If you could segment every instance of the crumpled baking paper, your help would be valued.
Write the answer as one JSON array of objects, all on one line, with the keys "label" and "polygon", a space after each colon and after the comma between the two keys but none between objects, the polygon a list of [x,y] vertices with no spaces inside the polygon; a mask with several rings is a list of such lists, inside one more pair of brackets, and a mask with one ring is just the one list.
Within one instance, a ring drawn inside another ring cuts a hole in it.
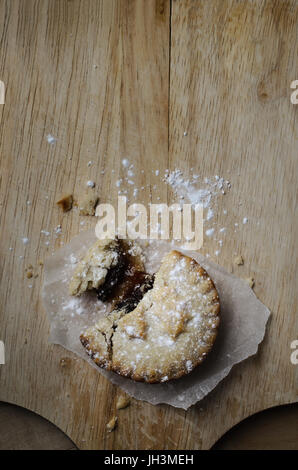
[{"label": "crumpled baking paper", "polygon": [[[246,282],[229,273],[223,268],[196,252],[189,252],[176,248],[195,259],[207,270],[213,280],[219,293],[221,308],[221,322],[218,335],[213,349],[204,362],[188,376],[163,384],[150,384],[138,383],[108,371],[98,368],[86,353],[78,338],[82,331],[95,323],[98,318],[110,310],[108,306],[97,300],[96,294],[91,292],[78,298],[69,296],[68,291],[68,284],[77,263],[87,250],[96,240],[94,230],[79,233],[68,245],[56,251],[45,263],[44,280],[42,296],[45,309],[50,322],[50,342],[60,345],[78,355],[124,391],[139,400],[144,400],[153,404],[165,403],[185,410],[205,397],[230,371],[233,366],[256,353],[265,333],[266,324],[270,314],[269,309],[260,302]],[[176,247],[172,243],[156,240],[143,247],[147,259],[146,272],[155,273],[159,266],[163,255]]]}]

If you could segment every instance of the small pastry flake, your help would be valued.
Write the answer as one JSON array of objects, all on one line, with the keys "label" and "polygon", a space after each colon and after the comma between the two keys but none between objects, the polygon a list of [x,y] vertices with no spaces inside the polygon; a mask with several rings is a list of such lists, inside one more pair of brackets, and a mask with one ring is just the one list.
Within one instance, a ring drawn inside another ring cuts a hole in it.
[{"label": "small pastry flake", "polygon": [[99,240],[88,250],[86,255],[78,265],[74,273],[69,286],[70,295],[79,296],[87,290],[97,289],[104,283],[109,270],[110,270],[118,264],[120,255],[119,252],[119,246],[116,240],[111,240],[108,239],[104,240]]},{"label": "small pastry flake", "polygon": [[92,189],[88,189],[85,194],[82,195],[78,202],[79,211],[79,215],[84,216],[94,216],[95,214],[96,205],[97,205],[99,199],[98,197]]},{"label": "small pastry flake", "polygon": [[61,208],[63,212],[67,212],[71,210],[73,205],[73,196],[70,194],[63,196],[56,204]]}]

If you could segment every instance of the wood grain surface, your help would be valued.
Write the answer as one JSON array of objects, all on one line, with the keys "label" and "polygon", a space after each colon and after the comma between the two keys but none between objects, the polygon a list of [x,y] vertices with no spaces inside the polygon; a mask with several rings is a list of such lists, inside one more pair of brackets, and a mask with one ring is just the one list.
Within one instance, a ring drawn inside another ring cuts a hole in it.
[{"label": "wood grain surface", "polygon": [[[210,448],[227,429],[253,413],[275,405],[298,401],[297,367],[290,363],[290,342],[297,338],[296,240],[297,108],[290,101],[290,83],[297,78],[298,1],[174,0],[85,0],[0,0],[0,78],[6,85],[6,105],[0,105],[1,209],[1,298],[0,339],[5,342],[6,364],[0,366],[0,400],[26,407],[53,422],[81,449],[191,449]],[[170,201],[171,194],[152,171],[179,168],[190,174],[194,172],[208,176],[219,174],[231,181],[232,188],[219,202],[218,223],[230,227],[218,258],[213,255],[217,247],[214,240],[205,241],[202,251],[210,254],[217,262],[241,277],[253,276],[256,280],[255,294],[273,311],[266,336],[257,355],[234,368],[231,374],[204,400],[186,412],[166,406],[154,406],[133,400],[131,406],[118,413],[119,423],[115,432],[106,433],[106,424],[114,414],[119,390],[83,361],[60,347],[47,344],[49,326],[41,304],[42,268],[38,263],[80,231],[95,226],[94,217],[81,218],[75,210],[63,215],[54,202],[64,193],[69,191],[76,197],[85,190],[87,180],[94,179],[101,202],[115,202],[118,194],[115,182],[124,175],[121,161],[124,157],[134,164],[136,186],[144,188],[140,202]],[[232,259],[237,252],[245,258],[244,266],[233,268]],[[25,269],[31,264],[38,277],[27,280]],[[245,227],[233,228],[244,216],[250,221]],[[49,134],[57,139],[52,145],[46,140]],[[62,226],[62,235],[56,235],[54,228]],[[51,231],[50,238],[40,231]],[[228,212],[222,220],[224,207]]]},{"label": "wood grain surface", "polygon": [[[218,450],[276,450],[280,449],[289,450],[297,450],[298,434],[297,424],[298,418],[298,403],[267,409],[244,420],[226,433],[211,449]],[[77,448],[73,443],[64,433],[51,423],[40,416],[24,408],[5,403],[0,403],[0,450],[76,450]]]}]

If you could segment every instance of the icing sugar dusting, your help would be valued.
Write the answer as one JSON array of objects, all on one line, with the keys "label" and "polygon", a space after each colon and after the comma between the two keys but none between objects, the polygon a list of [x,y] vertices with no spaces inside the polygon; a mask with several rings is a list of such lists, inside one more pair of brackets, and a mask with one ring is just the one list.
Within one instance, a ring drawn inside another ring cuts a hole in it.
[{"label": "icing sugar dusting", "polygon": [[[205,230],[205,234],[210,240],[213,239],[217,240],[218,224],[216,215],[219,211],[218,206],[218,198],[226,194],[231,189],[231,184],[229,181],[218,175],[207,177],[196,174],[189,176],[185,176],[183,172],[179,169],[175,169],[174,171],[166,170],[164,178],[165,183],[171,187],[176,197],[180,199],[180,203],[190,203],[192,206],[199,205],[203,206],[204,210],[204,222],[207,223],[207,229]],[[217,249],[216,256],[221,252]],[[220,232],[225,232],[225,229]],[[224,209],[224,215],[226,212]],[[220,245],[222,247],[222,241]]]},{"label": "icing sugar dusting", "polygon": [[57,140],[53,135],[49,134],[47,136],[47,140],[49,144],[53,145],[56,141]]},{"label": "icing sugar dusting", "polygon": [[[210,208],[213,201],[219,193],[224,194],[231,186],[230,182],[217,175],[213,177],[206,178],[202,178],[198,175],[195,175],[187,180],[180,169],[176,169],[172,172],[166,171],[165,178],[165,182],[171,186],[177,196],[183,199],[187,199],[192,205],[201,204],[205,208]],[[208,215],[212,217],[212,211],[210,211]]]}]

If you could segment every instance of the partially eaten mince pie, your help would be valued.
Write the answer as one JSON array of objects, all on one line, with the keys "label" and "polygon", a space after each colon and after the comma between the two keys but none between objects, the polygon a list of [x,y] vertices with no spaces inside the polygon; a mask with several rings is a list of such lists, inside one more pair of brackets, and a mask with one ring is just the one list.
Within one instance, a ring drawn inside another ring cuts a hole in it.
[{"label": "partially eaten mince pie", "polygon": [[98,366],[135,380],[151,383],[166,382],[186,375],[202,362],[210,351],[216,338],[220,320],[219,313],[220,307],[218,293],[212,281],[205,270],[193,259],[177,251],[172,251],[165,256],[158,271],[154,276],[146,273],[140,254],[131,249],[130,243],[119,240],[98,240],[78,266],[70,283],[70,294],[80,295],[89,289],[96,289],[99,299],[112,301],[112,311],[83,333],[80,338],[87,352]]}]

